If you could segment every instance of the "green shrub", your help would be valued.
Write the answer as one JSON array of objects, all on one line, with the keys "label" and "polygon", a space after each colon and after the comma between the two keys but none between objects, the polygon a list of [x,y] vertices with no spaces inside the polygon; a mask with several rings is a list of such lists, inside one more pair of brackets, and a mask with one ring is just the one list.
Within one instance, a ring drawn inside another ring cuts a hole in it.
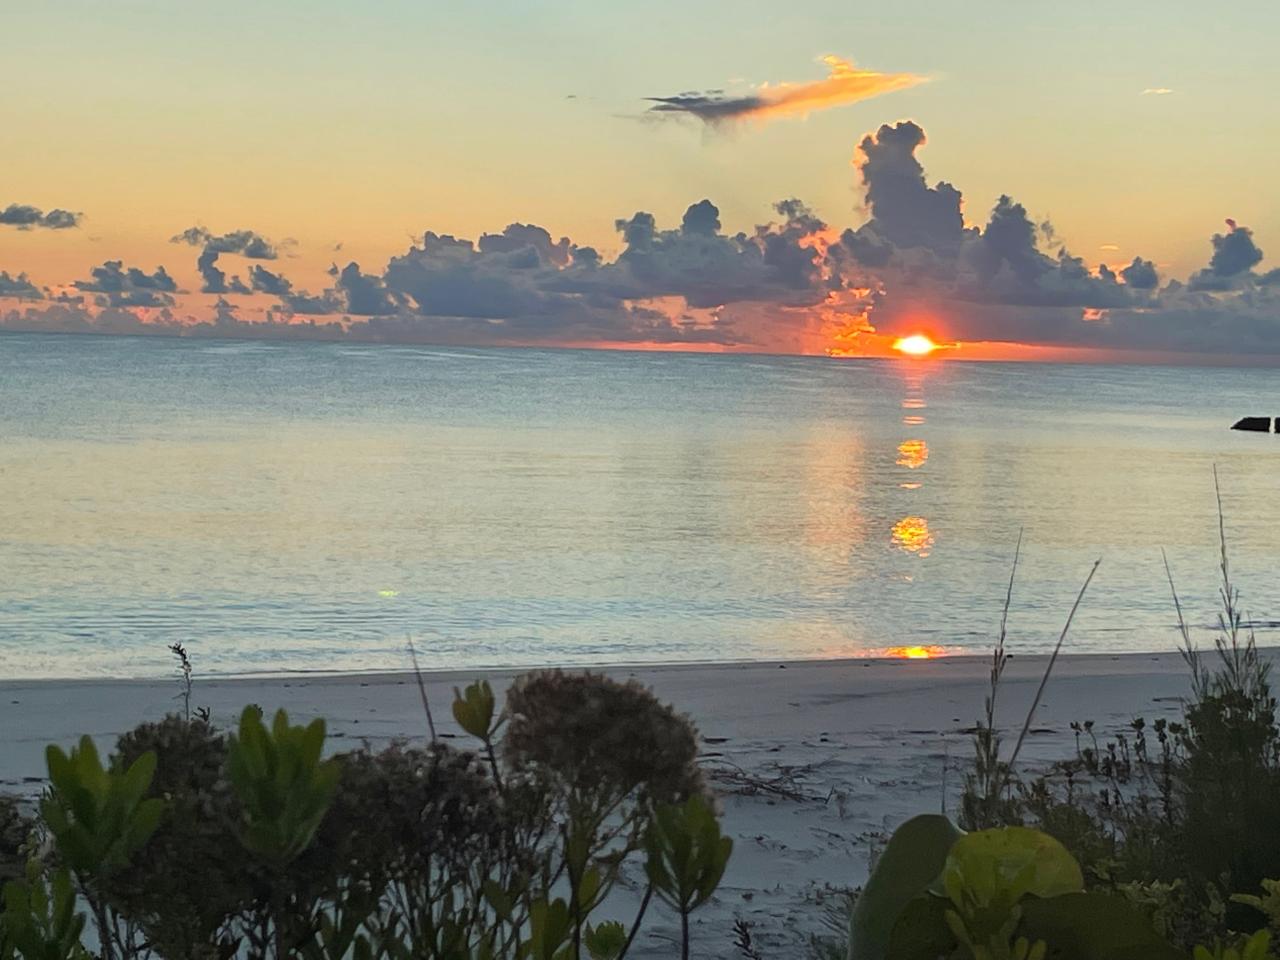
[{"label": "green shrub", "polygon": [[128,937],[122,935],[110,909],[106,889],[112,877],[129,865],[131,857],[146,843],[158,826],[165,809],[164,800],[147,796],[156,766],[156,755],[147,751],[122,770],[104,768],[92,739],[85,735],[69,754],[54,744],[46,749],[50,788],[41,806],[42,820],[54,839],[59,860],[69,868],[94,915],[103,957],[113,960],[118,950],[128,950]]},{"label": "green shrub", "polygon": [[[986,722],[975,737],[976,758],[960,808],[966,826],[1032,824],[1059,839],[1082,864],[1085,876],[1096,886],[1125,897],[1145,912],[1178,947],[1189,951],[1197,942],[1228,942],[1235,931],[1251,934],[1265,923],[1256,906],[1230,896],[1237,891],[1252,891],[1280,871],[1280,735],[1269,671],[1244,620],[1239,594],[1232,584],[1220,504],[1220,611],[1211,653],[1200,653],[1193,640],[1170,572],[1169,583],[1190,676],[1190,693],[1181,722],[1134,720],[1129,729],[1100,744],[1091,722],[1075,723],[1076,753],[1037,778],[1021,778],[1010,770],[993,777],[991,704],[999,681],[1002,644],[998,641]],[[991,782],[1004,782],[1005,789],[993,798]]]},{"label": "green shrub", "polygon": [[18,798],[0,795],[0,886],[10,880],[22,878],[25,874],[27,851],[35,825],[31,818],[26,815]]},{"label": "green shrub", "polygon": [[967,834],[945,829],[940,817],[908,820],[891,841],[866,884],[875,906],[855,905],[850,932],[848,960],[1028,960],[1058,957],[1074,960],[1179,960],[1181,954],[1161,939],[1134,907],[1122,898],[1084,891],[1080,867],[1061,844],[1043,832],[1021,827],[994,828]]},{"label": "green shrub", "polygon": [[255,870],[233,839],[241,820],[241,808],[226,773],[227,741],[207,721],[171,715],[156,723],[143,724],[119,737],[112,759],[113,769],[124,769],[148,752],[156,757],[156,770],[147,796],[166,799],[165,815],[150,839],[129,865],[107,878],[103,890],[114,909],[134,920],[143,938],[161,956],[186,960],[223,956],[240,942],[231,928],[232,920],[252,903]]},{"label": "green shrub", "polygon": [[0,956],[6,960],[17,957],[27,960],[89,960],[89,952],[81,945],[81,937],[85,924],[85,917],[75,911],[75,890],[69,873],[64,869],[56,871],[47,881],[41,873],[39,863],[32,862],[26,872],[25,878],[7,881],[3,889],[3,910],[0,914]]},{"label": "green shrub", "polygon": [[712,808],[702,796],[694,794],[681,805],[662,805],[654,812],[645,837],[647,875],[652,888],[662,900],[679,914],[681,925],[681,958],[688,960],[690,946],[689,916],[710,898],[719,884],[732,851],[732,840],[722,835]]},{"label": "green shrub", "polygon": [[[172,716],[125,733],[105,768],[88,737],[68,754],[53,746],[48,752],[51,788],[41,808],[42,825],[55,841],[51,865],[34,861],[6,887],[0,919],[0,960],[86,960],[78,901],[90,908],[103,958],[371,960],[623,960],[653,899],[675,910],[687,932],[689,914],[707,901],[718,884],[730,853],[696,763],[697,741],[693,727],[641,687],[597,677],[543,672],[517,681],[501,714],[487,682],[458,693],[454,716],[481,744],[477,754],[435,741],[324,757],[324,723],[294,726],[281,711],[268,729],[256,707],[244,710],[236,735],[225,738],[201,716]],[[648,884],[633,923],[592,921],[629,860],[643,862]],[[31,827],[15,806],[0,802],[0,864],[25,860]]]}]

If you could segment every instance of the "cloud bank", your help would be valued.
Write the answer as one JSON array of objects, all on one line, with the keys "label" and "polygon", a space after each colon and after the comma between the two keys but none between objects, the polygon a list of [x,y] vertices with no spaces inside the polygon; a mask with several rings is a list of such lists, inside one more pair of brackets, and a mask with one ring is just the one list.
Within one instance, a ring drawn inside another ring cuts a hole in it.
[{"label": "cloud bank", "polygon": [[907,73],[887,74],[856,67],[851,60],[826,55],[822,62],[829,68],[828,76],[822,80],[806,83],[783,83],[775,86],[763,85],[748,94],[730,95],[718,90],[684,93],[647,98],[654,105],[647,110],[650,117],[691,117],[713,126],[727,122],[750,119],[766,120],[792,116],[803,116],[815,111],[857,102],[924,83],[926,78]]},{"label": "cloud bank", "polygon": [[[192,313],[165,267],[145,271],[110,259],[70,286],[75,295],[49,296],[21,273],[0,273],[0,297],[45,301],[12,305],[0,317],[3,328],[457,344],[635,345],[784,352],[861,352],[924,328],[937,338],[1203,357],[1245,356],[1280,361],[1280,270],[1267,270],[1260,242],[1249,228],[1232,220],[1206,237],[1204,265],[1183,280],[1166,276],[1153,259],[1139,255],[1112,263],[1090,263],[1074,254],[1054,229],[1011,196],[1001,196],[989,211],[967,211],[960,187],[928,177],[921,159],[927,136],[917,123],[905,121],[882,126],[859,139],[855,164],[866,221],[843,229],[829,225],[797,198],[778,201],[769,220],[748,230],[728,231],[713,200],[697,199],[671,224],[643,210],[615,219],[617,253],[611,255],[535,224],[518,222],[471,240],[427,230],[379,269],[352,261],[331,266],[322,289],[302,289],[278,266],[280,245],[249,229],[220,234],[195,226],[171,238],[196,249],[201,292],[218,296],[215,304]],[[244,274],[228,277],[218,258],[243,257]]]}]

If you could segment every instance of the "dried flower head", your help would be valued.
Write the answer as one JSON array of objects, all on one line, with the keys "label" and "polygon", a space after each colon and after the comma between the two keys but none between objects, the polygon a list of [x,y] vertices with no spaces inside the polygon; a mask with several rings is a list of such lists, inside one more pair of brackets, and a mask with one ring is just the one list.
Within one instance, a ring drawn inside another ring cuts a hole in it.
[{"label": "dried flower head", "polygon": [[507,693],[506,709],[509,720],[503,742],[503,757],[516,773],[555,777],[577,796],[596,795],[607,803],[637,791],[647,800],[663,803],[678,802],[694,794],[706,794],[706,785],[697,763],[697,734],[690,720],[659,701],[649,689],[635,681],[620,682],[599,674],[553,670],[528,673],[518,678]]},{"label": "dried flower head", "polygon": [[362,750],[342,756],[343,774],[333,803],[305,859],[326,858],[337,875],[360,876],[382,883],[424,870],[464,871],[487,861],[504,844],[503,814],[496,789],[483,763],[473,754],[438,744],[421,750],[396,743],[378,753]]}]

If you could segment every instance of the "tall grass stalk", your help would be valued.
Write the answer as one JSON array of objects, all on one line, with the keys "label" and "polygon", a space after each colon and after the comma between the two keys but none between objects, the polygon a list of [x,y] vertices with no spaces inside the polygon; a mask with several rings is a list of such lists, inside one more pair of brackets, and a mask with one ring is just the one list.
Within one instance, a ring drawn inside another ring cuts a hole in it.
[{"label": "tall grass stalk", "polygon": [[1000,812],[1001,798],[1009,784],[1017,761],[1050,678],[1077,612],[1101,562],[1095,561],[1078,593],[1044,671],[1008,761],[1000,760],[1001,741],[996,728],[996,707],[999,689],[1009,657],[1006,648],[1008,614],[1010,610],[1022,539],[1020,531],[1001,618],[1000,631],[993,649],[988,691],[984,699],[984,718],[974,733],[975,754],[974,771],[967,779],[961,810],[963,825],[974,830],[995,826],[1004,819]]},{"label": "tall grass stalk", "polygon": [[1094,576],[1101,563],[1101,559],[1097,559],[1094,563],[1082,586],[1070,611],[1068,617],[1049,660],[1020,732],[1013,751],[1004,772],[1005,782],[1011,774],[1033,720],[1062,647],[1068,634],[1075,615]]},{"label": "tall grass stalk", "polygon": [[993,650],[989,679],[989,688],[984,700],[984,720],[975,733],[975,774],[977,795],[982,798],[981,821],[988,822],[995,816],[994,808],[999,795],[1000,743],[995,724],[995,711],[1000,681],[1008,661],[1005,645],[1008,619],[1019,561],[1023,532],[1020,528],[1003,606],[998,637]]},{"label": "tall grass stalk", "polygon": [[[1240,594],[1231,577],[1220,482],[1214,465],[1214,485],[1218,520],[1220,571],[1218,629],[1214,635],[1214,646],[1224,673],[1216,685],[1237,691],[1251,701],[1267,699],[1270,667],[1258,654],[1253,630],[1250,626],[1242,643],[1241,636],[1245,633],[1246,621],[1240,605]],[[1206,666],[1186,622],[1167,556],[1162,548],[1162,557],[1176,612],[1180,641],[1179,651],[1191,672],[1195,699],[1201,702],[1216,692],[1213,672]]]},{"label": "tall grass stalk", "polygon": [[431,742],[434,744],[438,742],[437,734],[423,676],[419,666],[415,647],[411,636],[408,636],[407,642],[416,681],[426,716]]}]

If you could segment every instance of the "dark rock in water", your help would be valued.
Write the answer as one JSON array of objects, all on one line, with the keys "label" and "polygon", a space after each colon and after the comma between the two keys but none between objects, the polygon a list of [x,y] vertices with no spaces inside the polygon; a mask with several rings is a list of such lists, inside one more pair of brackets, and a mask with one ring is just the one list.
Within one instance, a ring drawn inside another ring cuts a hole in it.
[{"label": "dark rock in water", "polygon": [[1232,425],[1231,429],[1238,430],[1261,432],[1271,432],[1271,418],[1267,417],[1243,417]]}]

